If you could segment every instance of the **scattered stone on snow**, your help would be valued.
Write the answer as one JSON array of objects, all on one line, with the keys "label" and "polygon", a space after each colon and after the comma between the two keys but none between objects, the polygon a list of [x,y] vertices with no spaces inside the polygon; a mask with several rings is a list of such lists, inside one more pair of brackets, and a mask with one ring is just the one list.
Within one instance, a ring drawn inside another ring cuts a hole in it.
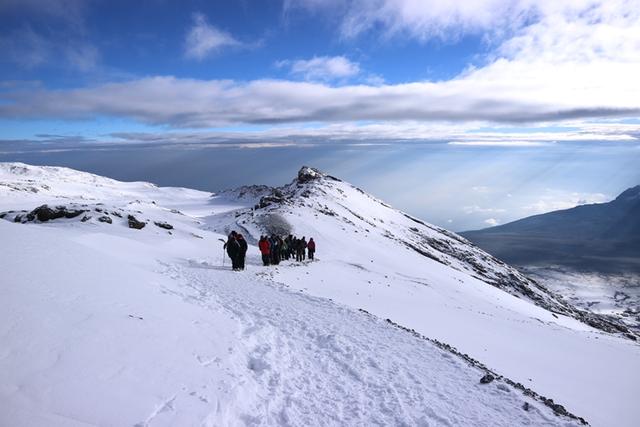
[{"label": "scattered stone on snow", "polygon": [[138,220],[132,215],[128,215],[128,224],[129,228],[137,229],[139,230],[145,227],[147,223]]}]

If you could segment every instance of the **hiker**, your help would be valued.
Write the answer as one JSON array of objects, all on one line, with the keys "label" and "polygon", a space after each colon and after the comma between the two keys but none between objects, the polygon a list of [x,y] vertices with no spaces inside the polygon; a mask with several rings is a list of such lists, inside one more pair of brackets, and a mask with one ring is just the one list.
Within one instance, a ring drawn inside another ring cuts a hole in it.
[{"label": "hiker", "polygon": [[296,261],[302,262],[305,258],[305,252],[307,245],[304,235],[302,239],[297,240],[296,247]]},{"label": "hiker", "polygon": [[235,272],[238,268],[238,259],[240,252],[240,245],[236,239],[237,233],[234,231],[232,231],[228,238],[227,242],[223,245],[226,250],[228,255],[232,261],[232,268]]},{"label": "hiker", "polygon": [[286,237],[285,241],[287,245],[286,258],[287,260],[293,257],[295,249],[294,248],[294,239],[291,233]]},{"label": "hiker", "polygon": [[315,250],[316,249],[315,242],[313,238],[310,238],[310,239],[307,245],[308,252],[308,256],[309,260],[314,260],[314,256]]},{"label": "hiker", "polygon": [[267,267],[270,263],[270,244],[266,237],[267,236],[261,236],[260,240],[258,245],[262,256],[263,265]]},{"label": "hiker", "polygon": [[302,261],[304,261],[306,257],[307,242],[305,236],[303,236],[301,240],[300,245],[302,257]]},{"label": "hiker", "polygon": [[297,259],[297,253],[298,241],[297,237],[294,236],[292,239],[291,244],[291,258],[296,257],[296,261]]},{"label": "hiker", "polygon": [[244,270],[245,268],[245,264],[246,254],[248,249],[248,245],[242,234],[237,234],[236,240],[237,240],[239,247],[238,260],[237,264],[238,270]]},{"label": "hiker", "polygon": [[285,240],[282,240],[281,249],[281,259],[289,260],[289,248],[288,244],[287,239],[283,239]]},{"label": "hiker", "polygon": [[283,239],[279,236],[277,236],[278,250],[278,254],[277,259],[278,257],[278,263],[282,261],[285,257],[284,254],[284,247],[285,243]]},{"label": "hiker", "polygon": [[270,241],[270,245],[271,263],[274,265],[278,265],[280,261],[280,257],[279,256],[280,252],[280,248],[279,244],[278,239],[275,235],[276,234],[272,234]]}]

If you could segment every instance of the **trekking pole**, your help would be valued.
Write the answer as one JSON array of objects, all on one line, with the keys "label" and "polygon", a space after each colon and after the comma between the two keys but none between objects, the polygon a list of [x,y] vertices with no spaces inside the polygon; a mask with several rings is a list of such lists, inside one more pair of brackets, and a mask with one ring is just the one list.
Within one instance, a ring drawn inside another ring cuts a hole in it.
[{"label": "trekking pole", "polygon": [[[224,255],[225,249],[223,244],[223,248],[222,263],[223,268],[225,265],[225,257]],[[225,243],[225,240],[221,238],[217,239],[221,241],[224,243]]]}]

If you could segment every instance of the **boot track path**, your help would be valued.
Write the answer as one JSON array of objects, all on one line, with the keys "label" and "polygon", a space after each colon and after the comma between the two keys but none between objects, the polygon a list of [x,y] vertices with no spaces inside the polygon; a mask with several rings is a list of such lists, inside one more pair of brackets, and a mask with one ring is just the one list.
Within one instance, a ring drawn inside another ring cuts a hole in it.
[{"label": "boot track path", "polygon": [[[446,351],[374,317],[328,300],[293,291],[283,284],[275,282],[263,268],[248,262],[246,271],[235,272],[213,265],[206,260],[183,260],[165,265],[163,273],[177,280],[190,301],[217,310],[224,310],[239,323],[238,347],[233,351],[239,369],[237,399],[244,399],[242,406],[248,412],[239,416],[239,424],[262,425],[452,426],[577,425],[574,421],[554,415],[551,410],[501,381],[485,384],[478,383],[484,372]],[[530,409],[523,410],[526,401]]]}]

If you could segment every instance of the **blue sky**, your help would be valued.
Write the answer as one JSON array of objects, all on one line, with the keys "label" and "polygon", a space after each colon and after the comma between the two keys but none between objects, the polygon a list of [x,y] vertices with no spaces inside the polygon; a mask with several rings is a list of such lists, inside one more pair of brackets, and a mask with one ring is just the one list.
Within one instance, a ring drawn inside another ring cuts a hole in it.
[{"label": "blue sky", "polygon": [[[216,146],[245,151],[229,156],[246,162],[277,161],[284,156],[291,162],[318,163],[408,210],[453,229],[477,228],[579,203],[603,201],[639,181],[640,139],[640,8],[630,0],[537,0],[480,0],[472,2],[429,0],[371,0],[195,1],[5,0],[0,5],[0,157],[7,162],[27,155],[33,162],[67,164],[124,178],[145,179],[202,187],[194,176],[183,180],[178,170],[159,169],[194,161],[185,151],[202,150],[220,168],[233,169],[216,159]],[[173,160],[153,163],[137,172],[119,170],[114,156],[104,156],[104,143],[112,150],[139,156],[138,163],[172,154]],[[267,179],[248,172],[234,182],[282,180],[300,165],[288,164]],[[212,190],[230,181],[212,176],[201,179]],[[49,156],[51,145],[75,154]]]}]

